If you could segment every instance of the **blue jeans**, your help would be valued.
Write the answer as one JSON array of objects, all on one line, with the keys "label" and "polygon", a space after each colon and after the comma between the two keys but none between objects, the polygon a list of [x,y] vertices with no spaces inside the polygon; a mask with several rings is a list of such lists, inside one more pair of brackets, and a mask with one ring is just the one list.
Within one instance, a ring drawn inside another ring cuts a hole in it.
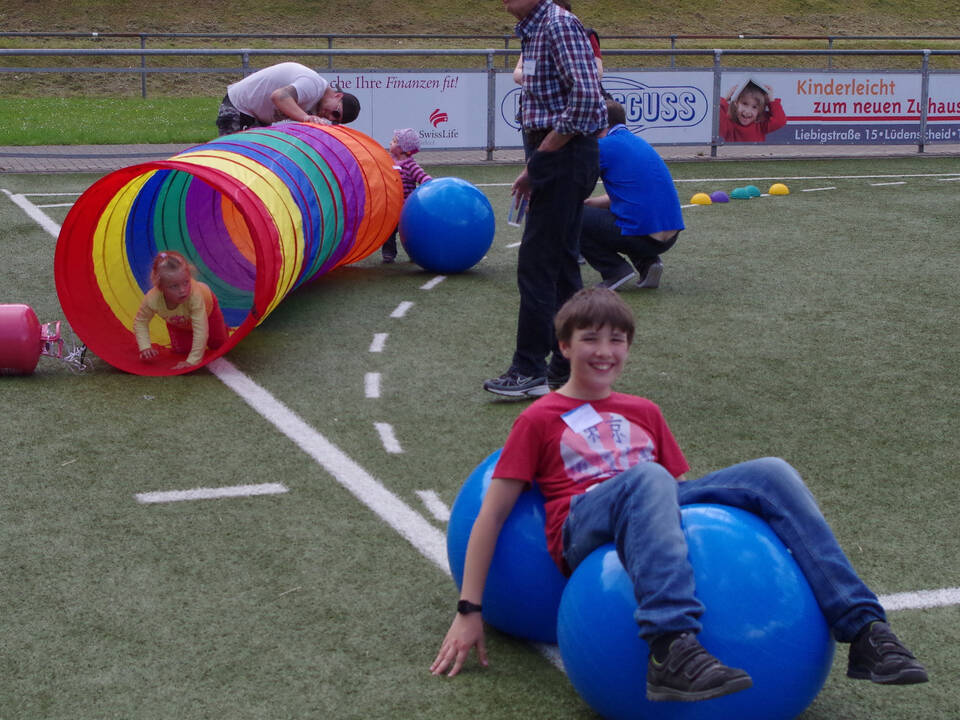
[{"label": "blue jeans", "polygon": [[548,356],[552,351],[554,365],[568,366],[557,348],[553,326],[553,317],[564,302],[582,287],[578,258],[580,225],[585,199],[592,193],[599,175],[599,160],[597,138],[577,135],[556,152],[534,151],[528,161],[528,172],[532,189],[524,232],[518,254],[517,279],[520,298],[515,354],[510,365],[523,375],[545,376]]},{"label": "blue jeans", "polygon": [[838,642],[849,642],[867,622],[885,619],[884,611],[873,592],[860,580],[799,474],[786,462],[777,458],[763,458],[734,465],[689,482],[679,483],[658,463],[642,463],[575,497],[563,528],[564,558],[572,570],[598,546],[612,541],[633,585],[638,604],[635,616],[643,638],[669,632],[699,631],[703,607],[695,595],[693,572],[688,560],[686,543],[680,522],[680,504],[713,503],[741,508],[763,518],[793,554]]}]

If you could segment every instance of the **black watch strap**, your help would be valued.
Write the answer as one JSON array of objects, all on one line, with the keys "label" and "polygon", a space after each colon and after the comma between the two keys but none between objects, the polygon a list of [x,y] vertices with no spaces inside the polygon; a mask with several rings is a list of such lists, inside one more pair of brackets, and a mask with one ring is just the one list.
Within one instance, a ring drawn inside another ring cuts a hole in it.
[{"label": "black watch strap", "polygon": [[465,615],[482,611],[482,606],[466,600],[459,600],[457,606],[457,613]]}]

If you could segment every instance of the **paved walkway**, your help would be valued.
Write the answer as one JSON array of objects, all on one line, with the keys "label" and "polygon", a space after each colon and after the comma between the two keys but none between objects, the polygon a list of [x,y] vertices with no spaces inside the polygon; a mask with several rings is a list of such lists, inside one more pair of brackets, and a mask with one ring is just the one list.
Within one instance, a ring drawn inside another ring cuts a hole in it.
[{"label": "paved walkway", "polygon": [[[94,145],[0,147],[0,172],[19,173],[92,172],[104,173],[148,161],[169,158],[191,145],[171,144],[136,145]],[[874,157],[960,156],[960,144],[930,144],[921,155],[915,145],[820,146],[804,145],[771,146],[761,145],[734,145],[719,148],[713,160],[733,160],[756,159],[771,160],[795,157],[811,158]],[[416,157],[421,164],[516,164],[522,162],[522,149],[495,150],[491,161],[484,150],[424,150]],[[667,161],[711,159],[711,146],[658,146],[658,151]]]}]

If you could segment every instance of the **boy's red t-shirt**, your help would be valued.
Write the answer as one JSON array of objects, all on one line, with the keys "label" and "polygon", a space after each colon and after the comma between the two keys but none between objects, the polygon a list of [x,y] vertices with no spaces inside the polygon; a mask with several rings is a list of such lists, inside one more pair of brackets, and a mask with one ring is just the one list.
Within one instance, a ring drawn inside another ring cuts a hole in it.
[{"label": "boy's red t-shirt", "polygon": [[622,393],[613,393],[607,398],[589,403],[553,392],[537,400],[516,418],[492,477],[537,483],[546,500],[546,530],[548,549],[556,563],[564,572],[568,572],[562,557],[562,527],[567,517],[571,498],[641,462],[655,461],[662,465],[676,478],[688,471],[689,467],[658,406],[650,400]]}]

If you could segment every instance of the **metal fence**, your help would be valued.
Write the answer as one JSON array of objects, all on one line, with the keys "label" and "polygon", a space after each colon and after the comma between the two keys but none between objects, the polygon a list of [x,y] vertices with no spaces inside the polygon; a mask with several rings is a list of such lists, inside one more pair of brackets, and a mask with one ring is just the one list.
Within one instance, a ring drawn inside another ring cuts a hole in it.
[{"label": "metal fence", "polygon": [[[493,98],[496,75],[511,67],[520,48],[488,49],[347,49],[285,48],[269,49],[247,48],[140,48],[0,48],[0,59],[8,57],[134,57],[140,60],[138,67],[0,66],[0,73],[135,73],[140,75],[142,97],[147,97],[147,76],[160,73],[234,73],[241,76],[256,70],[251,61],[256,58],[299,57],[326,57],[329,68],[335,70],[334,59],[361,56],[381,58],[406,56],[437,59],[455,57],[469,58],[476,63],[474,69],[488,74],[488,98]],[[649,58],[668,57],[672,68],[676,57],[702,57],[701,69],[712,69],[714,76],[714,100],[718,98],[721,71],[742,68],[723,64],[726,58],[763,57],[779,57],[787,59],[802,57],[822,57],[829,63],[834,57],[907,58],[911,66],[905,71],[919,74],[921,83],[920,138],[917,149],[922,153],[926,134],[929,86],[931,57],[960,57],[960,49],[729,49],[628,49],[604,48],[604,57]],[[235,65],[210,67],[184,66],[149,66],[148,59],[161,57],[207,57],[236,58]],[[284,37],[327,38],[331,44],[340,38],[401,37],[458,38],[463,36],[302,35]],[[229,37],[234,40],[245,36],[135,34],[144,44],[150,37]],[[439,71],[448,71],[438,62],[421,65]],[[488,102],[488,124],[492,128],[494,107]],[[499,39],[509,46],[512,36],[486,36]],[[487,145],[488,153],[495,148],[492,136]],[[672,39],[709,36],[666,36]],[[14,33],[0,33],[8,37]],[[86,35],[68,34],[73,37]]]}]

